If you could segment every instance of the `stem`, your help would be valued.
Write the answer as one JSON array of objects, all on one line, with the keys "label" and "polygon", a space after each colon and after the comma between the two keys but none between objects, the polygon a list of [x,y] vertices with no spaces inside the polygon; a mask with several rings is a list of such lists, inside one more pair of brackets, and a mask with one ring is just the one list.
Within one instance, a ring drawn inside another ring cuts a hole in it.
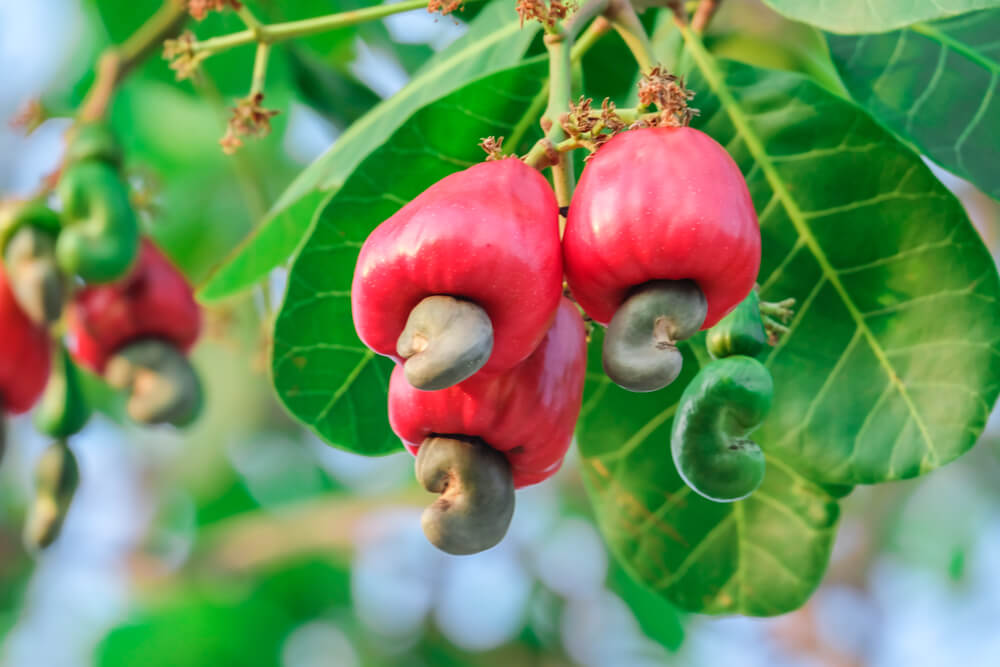
[{"label": "stem", "polygon": [[598,16],[579,37],[575,42],[572,48],[571,55],[571,60],[575,62],[579,61],[586,52],[604,35],[612,28],[610,21],[603,16]]},{"label": "stem", "polygon": [[250,94],[251,98],[258,94],[262,93],[266,78],[268,62],[271,46],[262,42],[258,44],[254,64]]},{"label": "stem", "polygon": [[[256,28],[205,40],[191,45],[194,52],[207,52],[211,55],[236,47],[256,42],[267,44],[271,44],[351,26],[404,12],[427,8],[427,0],[404,0],[395,4],[381,5],[308,19],[268,25],[258,24]],[[478,2],[483,0],[466,0],[466,2]]]},{"label": "stem", "polygon": [[[547,103],[549,89],[548,80],[546,80],[515,127],[507,138],[507,144],[506,148],[509,153],[515,153],[521,141],[545,109]],[[597,17],[580,36],[574,44],[571,50],[570,59],[573,64],[578,63],[582,58],[611,28],[611,24],[603,17]],[[537,163],[527,162],[532,166]]]},{"label": "stem", "polygon": [[249,30],[254,31],[259,31],[263,26],[253,13],[245,4],[241,4],[239,8],[236,11],[240,18]]},{"label": "stem", "polygon": [[612,26],[620,35],[639,66],[641,72],[649,72],[657,61],[650,40],[631,3],[627,0],[612,0],[608,11],[608,15]]},{"label": "stem", "polygon": [[695,33],[699,34],[703,33],[721,4],[722,0],[700,0],[691,23],[691,28]]},{"label": "stem", "polygon": [[[571,78],[572,61],[569,45],[564,34],[546,34],[545,42],[550,58],[549,99],[543,118],[550,123],[546,136],[547,140],[554,143],[564,140],[566,136],[559,122],[559,117],[564,111],[572,95]],[[574,188],[575,178],[573,163],[569,157],[560,152],[558,161],[552,167],[553,184],[557,200],[560,207],[568,205]]]},{"label": "stem", "polygon": [[104,51],[98,62],[95,79],[82,104],[78,114],[79,121],[92,122],[104,117],[117,86],[131,71],[137,65],[157,49],[164,40],[177,34],[186,22],[188,17],[185,4],[170,0],[166,0],[159,10],[152,16],[124,43],[118,47],[111,47]]},{"label": "stem", "polygon": [[674,17],[674,21],[679,25],[687,25],[687,17],[684,0],[668,0],[667,5],[672,11]]},{"label": "stem", "polygon": [[[566,135],[559,122],[559,118],[565,111],[572,96],[572,58],[574,41],[589,21],[608,9],[608,0],[586,0],[572,17],[552,32],[545,35],[544,39],[550,62],[550,72],[548,84],[548,102],[542,121],[548,124],[545,139],[553,145],[566,139]],[[561,207],[569,204],[575,184],[574,163],[563,153],[558,153],[559,159],[552,167],[553,184],[558,203]],[[597,38],[588,36],[588,40],[595,42]],[[542,145],[542,152],[546,153],[546,144]]]}]

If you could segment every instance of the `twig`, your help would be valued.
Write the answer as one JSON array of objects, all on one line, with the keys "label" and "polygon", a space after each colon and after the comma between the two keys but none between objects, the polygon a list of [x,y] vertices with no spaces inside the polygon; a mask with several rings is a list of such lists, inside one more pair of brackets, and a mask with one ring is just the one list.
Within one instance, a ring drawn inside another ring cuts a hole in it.
[{"label": "twig", "polygon": [[107,49],[101,56],[97,64],[95,79],[82,104],[77,117],[84,122],[96,121],[104,117],[118,84],[130,73],[133,68],[161,46],[164,40],[179,33],[188,17],[184,4],[170,0],[166,0],[159,10],[122,45]]},{"label": "twig", "polygon": [[693,31],[699,34],[704,32],[716,12],[721,4],[723,0],[700,0],[691,22],[691,27]]},{"label": "twig", "polygon": [[[370,7],[302,20],[267,25],[258,23],[253,27],[246,30],[193,43],[190,48],[193,53],[205,53],[212,55],[233,48],[253,43],[261,43],[272,44],[351,26],[396,14],[421,9],[427,10],[427,0],[404,0],[398,3],[377,5]],[[466,2],[477,2],[483,0],[466,0]],[[249,20],[241,14],[245,23]]]},{"label": "twig", "polygon": [[642,73],[648,73],[657,62],[647,34],[629,0],[611,0],[606,14],[612,25],[622,38],[630,50]]}]

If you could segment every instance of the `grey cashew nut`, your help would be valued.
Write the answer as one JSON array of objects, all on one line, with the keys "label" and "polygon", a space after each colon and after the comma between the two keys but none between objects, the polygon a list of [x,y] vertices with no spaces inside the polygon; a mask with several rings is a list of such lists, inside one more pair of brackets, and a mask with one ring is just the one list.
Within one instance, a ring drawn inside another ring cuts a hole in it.
[{"label": "grey cashew nut", "polygon": [[61,315],[67,291],[67,287],[56,263],[55,254],[55,237],[49,232],[28,224],[23,224],[11,235],[4,248],[4,260],[13,294],[26,315],[37,325],[46,326],[58,320]]},{"label": "grey cashew nut", "polygon": [[58,536],[69,510],[70,505],[79,482],[79,471],[77,461],[65,441],[55,441],[45,450],[36,464],[35,475],[35,497],[30,507],[24,530],[24,541],[27,547],[33,550],[42,549],[50,545]]},{"label": "grey cashew nut", "polygon": [[103,374],[108,383],[115,388],[128,393],[127,412],[133,420],[148,424],[169,423],[179,426],[187,425],[197,417],[202,407],[203,395],[201,384],[197,374],[186,356],[171,343],[157,339],[142,339],[124,346],[109,359]]},{"label": "grey cashew nut", "polygon": [[683,359],[675,344],[696,334],[704,321],[707,311],[707,301],[697,284],[690,280],[670,281],[663,280],[646,283],[633,292],[619,307],[608,326],[603,345],[603,364],[606,374],[617,384],[630,391],[645,392],[658,390],[673,382],[681,372]]},{"label": "grey cashew nut", "polygon": [[515,498],[511,467],[504,455],[478,440],[443,437],[430,437],[421,444],[416,459],[416,478],[429,491],[440,494],[439,498],[425,510],[422,516],[422,527],[429,541],[444,552],[457,555],[473,554],[493,547],[503,539],[509,527],[513,514]]},{"label": "grey cashew nut", "polygon": [[468,378],[481,368],[489,358],[493,347],[493,326],[485,310],[473,302],[443,295],[435,295],[424,299],[412,309],[404,329],[397,341],[397,354],[405,360],[404,369],[407,380],[415,388],[428,391],[444,389]]}]

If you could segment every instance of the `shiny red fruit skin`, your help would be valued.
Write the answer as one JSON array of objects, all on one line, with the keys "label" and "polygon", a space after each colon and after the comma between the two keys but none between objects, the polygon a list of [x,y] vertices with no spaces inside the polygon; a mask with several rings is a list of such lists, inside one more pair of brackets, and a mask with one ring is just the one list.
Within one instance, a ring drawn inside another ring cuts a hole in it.
[{"label": "shiny red fruit skin", "polygon": [[416,197],[372,232],[360,251],[352,286],[352,313],[359,338],[374,351],[400,362],[395,345],[413,307],[430,295],[447,295],[467,298],[484,308],[494,327],[494,348],[481,373],[506,371],[529,356],[545,334],[562,294],[562,264],[558,225],[558,206],[548,182],[536,171],[515,158],[479,164],[446,177]]},{"label": "shiny red fruit skin", "polygon": [[69,349],[75,359],[97,373],[101,373],[108,359],[125,344],[141,338],[158,338],[169,341],[184,351],[188,351],[198,338],[201,326],[201,313],[187,280],[149,239],[143,239],[139,258],[129,277],[115,283],[87,287],[77,292],[69,310],[70,337]]},{"label": "shiny red fruit skin", "polygon": [[46,331],[32,322],[19,306],[9,285],[1,264],[0,267],[0,413],[19,414],[31,408],[41,395],[48,380],[50,369],[50,341]]},{"label": "shiny red fruit skin", "polygon": [[454,386],[438,391],[422,391],[414,388],[406,381],[401,365],[395,368],[390,381],[388,410],[390,425],[409,451],[415,455],[421,443],[430,435],[459,435],[479,437],[490,446],[504,453],[512,467],[514,483],[517,488],[544,481],[558,470],[571,441],[581,405],[586,363],[586,335],[582,318],[574,305],[563,297],[551,328],[537,349],[526,361],[503,374],[474,376]]},{"label": "shiny red fruit skin", "polygon": [[632,288],[654,279],[694,279],[707,298],[708,310],[702,329],[711,327],[744,299],[757,279],[761,252],[760,231],[754,207],[743,174],[724,148],[703,132],[687,127],[659,127],[626,131],[606,143],[586,165],[572,199],[563,241],[564,262],[568,283],[580,306],[597,322],[607,324]]}]

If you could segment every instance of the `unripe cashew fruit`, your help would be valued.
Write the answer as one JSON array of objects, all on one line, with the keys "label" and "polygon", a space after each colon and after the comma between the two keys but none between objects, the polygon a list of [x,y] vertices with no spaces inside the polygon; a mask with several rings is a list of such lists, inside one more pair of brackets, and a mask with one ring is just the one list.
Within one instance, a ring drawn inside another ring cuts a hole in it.
[{"label": "unripe cashew fruit", "polygon": [[763,421],[770,409],[773,395],[773,384],[770,372],[759,362],[747,356],[731,356],[710,363],[699,372],[683,392],[675,414],[671,436],[671,452],[679,474],[688,486],[704,497],[719,502],[730,502],[747,497],[761,485],[765,471],[764,455],[759,446],[748,437]]},{"label": "unripe cashew fruit", "polygon": [[92,122],[74,126],[67,137],[67,147],[64,159],[65,164],[70,165],[85,161],[101,161],[116,167],[120,166],[122,162],[122,153],[120,144],[107,124],[100,122]]},{"label": "unripe cashew fruit", "polygon": [[79,471],[75,457],[64,441],[56,441],[45,450],[36,465],[35,478],[35,497],[30,507],[24,530],[24,542],[29,549],[35,550],[47,547],[58,537],[79,481]]},{"label": "unripe cashew fruit", "polygon": [[[72,141],[68,150],[74,160],[63,170],[57,190],[62,206],[63,229],[56,246],[56,254],[59,265],[67,274],[80,276],[87,283],[107,283],[126,276],[135,259],[139,245],[139,229],[136,216],[129,200],[129,190],[119,169],[117,154],[109,151],[104,141],[81,131],[76,138],[88,144],[77,147],[77,141]],[[98,129],[93,134],[103,134]]]},{"label": "unripe cashew fruit", "polygon": [[[418,478],[439,480],[441,475],[461,475],[473,459],[491,468],[477,477],[476,488],[487,478],[491,485],[507,469],[491,461],[480,449],[489,448],[502,454],[509,468],[510,489],[542,482],[558,470],[570,444],[581,404],[586,362],[586,333],[580,313],[568,299],[562,299],[551,328],[532,356],[506,373],[487,375],[479,374],[444,390],[428,392],[415,389],[406,380],[402,366],[394,368],[389,387],[389,422],[408,450],[418,456]],[[424,531],[437,546],[454,553],[472,553],[492,546],[505,535],[510,516],[493,506],[495,499],[507,497],[492,491],[482,496],[490,507],[483,509],[467,498],[456,499],[446,492],[447,506],[435,505],[425,514]],[[475,526],[474,516],[491,516],[495,521],[482,523],[480,533],[471,536],[463,527],[461,539],[446,538],[451,526]],[[433,467],[420,463],[420,452],[435,440],[433,447],[450,453],[423,457],[435,461]],[[462,515],[452,520],[444,516],[450,511]],[[465,480],[461,488],[472,487],[473,481]]]},{"label": "unripe cashew fruit", "polygon": [[147,423],[169,422],[178,425],[186,424],[196,416],[202,401],[202,395],[197,376],[185,356],[197,339],[201,329],[201,313],[186,279],[148,239],[144,238],[138,262],[129,277],[116,283],[88,287],[78,291],[69,309],[69,348],[75,359],[103,377],[112,385],[130,392],[128,411],[134,419]]},{"label": "unripe cashew fruit", "polygon": [[11,288],[21,307],[34,323],[45,326],[57,321],[61,315],[68,288],[55,259],[55,247],[61,224],[55,212],[38,202],[12,204],[0,211],[0,251]]},{"label": "unripe cashew fruit", "polygon": [[444,389],[482,370],[485,374],[507,371],[528,357],[538,345],[550,325],[562,292],[562,265],[558,224],[558,206],[549,184],[539,173],[516,158],[479,164],[438,181],[374,230],[360,251],[352,286],[352,314],[359,337],[369,348],[404,365],[406,379],[415,387],[427,390]]},{"label": "unripe cashew fruit", "polygon": [[706,346],[711,356],[716,359],[737,355],[756,357],[767,347],[767,338],[760,307],[760,298],[754,288],[740,304],[709,331],[706,337]]},{"label": "unripe cashew fruit", "polygon": [[44,392],[33,415],[34,422],[39,431],[54,438],[65,439],[81,430],[89,419],[92,411],[84,393],[80,375],[68,352],[59,344],[53,356],[52,370]]},{"label": "unripe cashew fruit", "polygon": [[[760,233],[754,208],[743,175],[725,149],[704,133],[689,127],[655,127],[628,131],[616,136],[599,149],[586,165],[572,199],[563,240],[564,265],[569,286],[583,310],[598,323],[611,324],[627,299],[641,291],[648,303],[622,315],[628,319],[640,317],[650,340],[659,340],[656,322],[662,317],[686,325],[705,313],[697,328],[708,329],[735,307],[752,289],[760,265]],[[658,371],[645,370],[639,377],[621,374],[615,381],[628,389],[646,391],[664,386],[677,376],[677,352],[666,345],[661,356],[648,360]],[[623,331],[634,337],[637,324],[630,321],[609,329],[612,356],[618,350],[633,355],[636,346],[613,340]],[[686,294],[690,280],[704,296],[704,304]],[[672,308],[648,305],[660,299],[647,296],[652,288],[663,293],[662,302]],[[605,366],[627,368],[631,362],[610,359]]]}]

